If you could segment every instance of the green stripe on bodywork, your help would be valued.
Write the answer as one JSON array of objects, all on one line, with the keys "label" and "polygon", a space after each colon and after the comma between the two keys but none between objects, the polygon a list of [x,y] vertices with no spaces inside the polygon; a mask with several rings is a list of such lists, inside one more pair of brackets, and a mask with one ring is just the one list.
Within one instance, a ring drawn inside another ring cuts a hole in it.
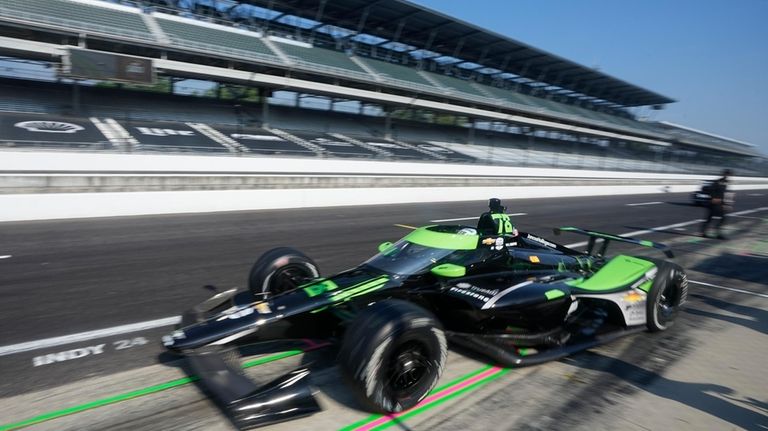
[{"label": "green stripe on bodywork", "polygon": [[652,286],[653,282],[653,280],[648,280],[639,286],[638,288],[646,293],[649,292]]},{"label": "green stripe on bodywork", "polygon": [[554,289],[546,292],[545,293],[547,300],[551,300],[559,298],[565,296],[564,292],[558,289]]},{"label": "green stripe on bodywork", "polygon": [[330,280],[325,280],[318,283],[313,284],[304,288],[303,289],[309,297],[313,297],[332,290],[336,289],[338,286],[334,281]]},{"label": "green stripe on bodywork", "polygon": [[381,277],[374,279],[340,291],[338,291],[330,295],[330,301],[335,302],[343,301],[353,297],[366,294],[376,290],[383,286],[390,279],[386,276],[381,276]]},{"label": "green stripe on bodywork", "polygon": [[528,356],[537,352],[536,349],[528,348],[518,348],[517,351],[518,355],[523,357]]},{"label": "green stripe on bodywork", "polygon": [[452,250],[473,250],[477,248],[479,237],[478,235],[460,235],[451,233],[437,232],[429,230],[427,226],[415,230],[405,237],[403,239],[412,243],[428,247]]},{"label": "green stripe on bodywork", "polygon": [[625,286],[635,281],[655,266],[653,263],[642,259],[624,255],[619,255],[614,258],[605,265],[591,277],[580,281],[569,281],[565,283],[580,289],[599,292],[614,290]]},{"label": "green stripe on bodywork", "polygon": [[[68,408],[53,411],[21,421],[4,425],[0,425],[0,431],[8,431],[26,427],[70,415],[112,404],[164,391],[169,389],[186,385],[199,380],[198,376],[189,376],[125,393],[100,399]],[[304,350],[291,350],[245,362],[241,368],[249,368],[304,353]]]},{"label": "green stripe on bodywork", "polygon": [[654,243],[650,241],[646,240],[640,240],[640,244],[647,247],[653,247],[654,245]]}]

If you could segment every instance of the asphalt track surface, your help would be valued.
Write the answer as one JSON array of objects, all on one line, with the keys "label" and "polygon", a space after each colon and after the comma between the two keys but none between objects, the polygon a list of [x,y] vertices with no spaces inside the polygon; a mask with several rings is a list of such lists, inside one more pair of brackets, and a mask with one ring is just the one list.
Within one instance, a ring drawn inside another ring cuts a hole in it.
[{"label": "asphalt track surface", "polygon": [[[402,237],[410,228],[437,220],[473,218],[485,210],[486,200],[472,202],[349,207],[319,209],[0,223],[0,427],[49,412],[183,377],[177,361],[162,352],[158,338],[170,330],[170,323],[141,331],[120,332],[123,326],[172,318],[211,295],[208,284],[223,289],[244,285],[250,266],[261,253],[276,246],[295,246],[314,258],[324,274],[354,266],[375,252],[377,244]],[[767,379],[763,370],[768,351],[768,303],[766,282],[768,275],[768,191],[739,192],[735,212],[758,210],[729,218],[728,242],[694,237],[704,210],[690,205],[684,194],[515,200],[506,202],[519,229],[552,238],[551,227],[568,225],[614,233],[646,231],[641,237],[672,244],[693,280],[720,287],[691,284],[691,300],[678,325],[662,335],[642,334],[554,363],[522,370],[485,369],[480,376],[470,374],[484,366],[485,360],[452,352],[444,382],[456,381],[437,396],[435,405],[411,418],[390,422],[394,429],[624,429],[765,429],[768,425]],[[232,429],[230,424],[193,384],[38,424],[41,429]],[[279,429],[339,429],[368,417],[348,396],[322,349],[251,368],[258,378],[283,372],[300,363],[315,360],[315,380],[325,412],[311,418],[275,426]],[[112,335],[45,344],[49,339],[107,328],[114,329]],[[69,361],[51,362],[46,356],[69,351]],[[582,237],[565,235],[555,240],[565,244],[582,241]],[[359,429],[374,429],[372,424],[361,423]],[[470,219],[445,223],[474,224]]]}]

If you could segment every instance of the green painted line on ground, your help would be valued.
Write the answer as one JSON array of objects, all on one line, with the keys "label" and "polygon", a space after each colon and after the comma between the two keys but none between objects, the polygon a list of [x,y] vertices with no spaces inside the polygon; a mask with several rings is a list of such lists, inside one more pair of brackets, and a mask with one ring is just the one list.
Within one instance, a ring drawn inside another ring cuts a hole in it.
[{"label": "green painted line on ground", "polygon": [[407,413],[396,418],[397,420],[392,420],[386,423],[372,429],[369,431],[377,431],[386,429],[397,424],[398,421],[403,421],[419,415],[452,399],[460,396],[466,393],[473,391],[486,384],[501,377],[511,371],[510,369],[503,369],[497,373],[483,379],[448,395],[423,406],[415,409]]},{"label": "green painted line on ground", "polygon": [[[449,387],[471,378],[493,367],[492,365],[488,365],[469,373],[456,378],[432,390],[427,396],[429,396],[439,392]],[[363,419],[340,429],[339,431],[351,431],[358,427],[384,416],[380,414],[373,414]]]},{"label": "green painted line on ground", "polygon": [[[196,376],[189,376],[125,393],[112,396],[85,403],[72,407],[49,412],[24,420],[4,425],[0,425],[0,431],[7,431],[21,428],[89,410],[156,393],[177,387],[183,386],[200,379]],[[304,350],[292,350],[283,352],[246,362],[241,367],[245,369],[304,353]]]},{"label": "green painted line on ground", "polygon": [[[407,413],[392,418],[392,420],[373,428],[369,431],[378,430],[383,430],[398,423],[399,420],[404,420],[419,415],[424,412],[444,403],[449,400],[476,389],[479,387],[508,373],[512,369],[501,369],[500,371],[471,384],[471,385],[421,406],[415,408]],[[469,380],[476,376],[485,372],[494,367],[493,365],[487,365],[476,370],[448,382],[430,391],[428,397]],[[385,415],[379,414],[374,414],[338,430],[339,431],[352,431],[385,417]]]}]

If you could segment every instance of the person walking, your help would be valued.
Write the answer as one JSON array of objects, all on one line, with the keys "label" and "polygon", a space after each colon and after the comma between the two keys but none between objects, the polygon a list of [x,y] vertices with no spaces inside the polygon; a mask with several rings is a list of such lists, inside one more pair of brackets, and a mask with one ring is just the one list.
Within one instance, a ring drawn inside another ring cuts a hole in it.
[{"label": "person walking", "polygon": [[717,217],[719,220],[716,226],[716,239],[726,239],[722,232],[722,228],[726,220],[726,199],[727,187],[732,171],[726,168],[722,173],[722,177],[713,182],[710,188],[710,199],[707,208],[707,216],[704,222],[701,226],[701,236],[709,238],[707,230],[713,218]]}]

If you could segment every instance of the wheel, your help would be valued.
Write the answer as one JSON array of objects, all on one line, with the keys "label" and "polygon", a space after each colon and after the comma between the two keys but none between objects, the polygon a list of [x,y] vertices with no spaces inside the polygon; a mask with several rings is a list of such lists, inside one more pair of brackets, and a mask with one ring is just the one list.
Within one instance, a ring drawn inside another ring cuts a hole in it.
[{"label": "wheel", "polygon": [[443,370],[447,353],[446,339],[439,322],[426,310],[409,302],[398,300],[385,300],[376,303],[361,311],[347,330],[339,354],[339,364],[343,376],[363,405],[371,411],[383,413],[393,413],[409,409],[426,397],[435,386]]},{"label": "wheel", "polygon": [[659,267],[658,273],[649,292],[646,305],[647,327],[649,331],[656,332],[665,330],[673,324],[676,316],[687,297],[688,283],[687,277],[685,271],[678,265],[667,262],[663,262]]},{"label": "wheel", "polygon": [[265,298],[292,290],[299,286],[319,277],[319,271],[314,261],[299,251],[291,248],[282,247],[270,250],[263,254],[253,265],[250,272],[248,282],[249,290],[258,298]]}]

